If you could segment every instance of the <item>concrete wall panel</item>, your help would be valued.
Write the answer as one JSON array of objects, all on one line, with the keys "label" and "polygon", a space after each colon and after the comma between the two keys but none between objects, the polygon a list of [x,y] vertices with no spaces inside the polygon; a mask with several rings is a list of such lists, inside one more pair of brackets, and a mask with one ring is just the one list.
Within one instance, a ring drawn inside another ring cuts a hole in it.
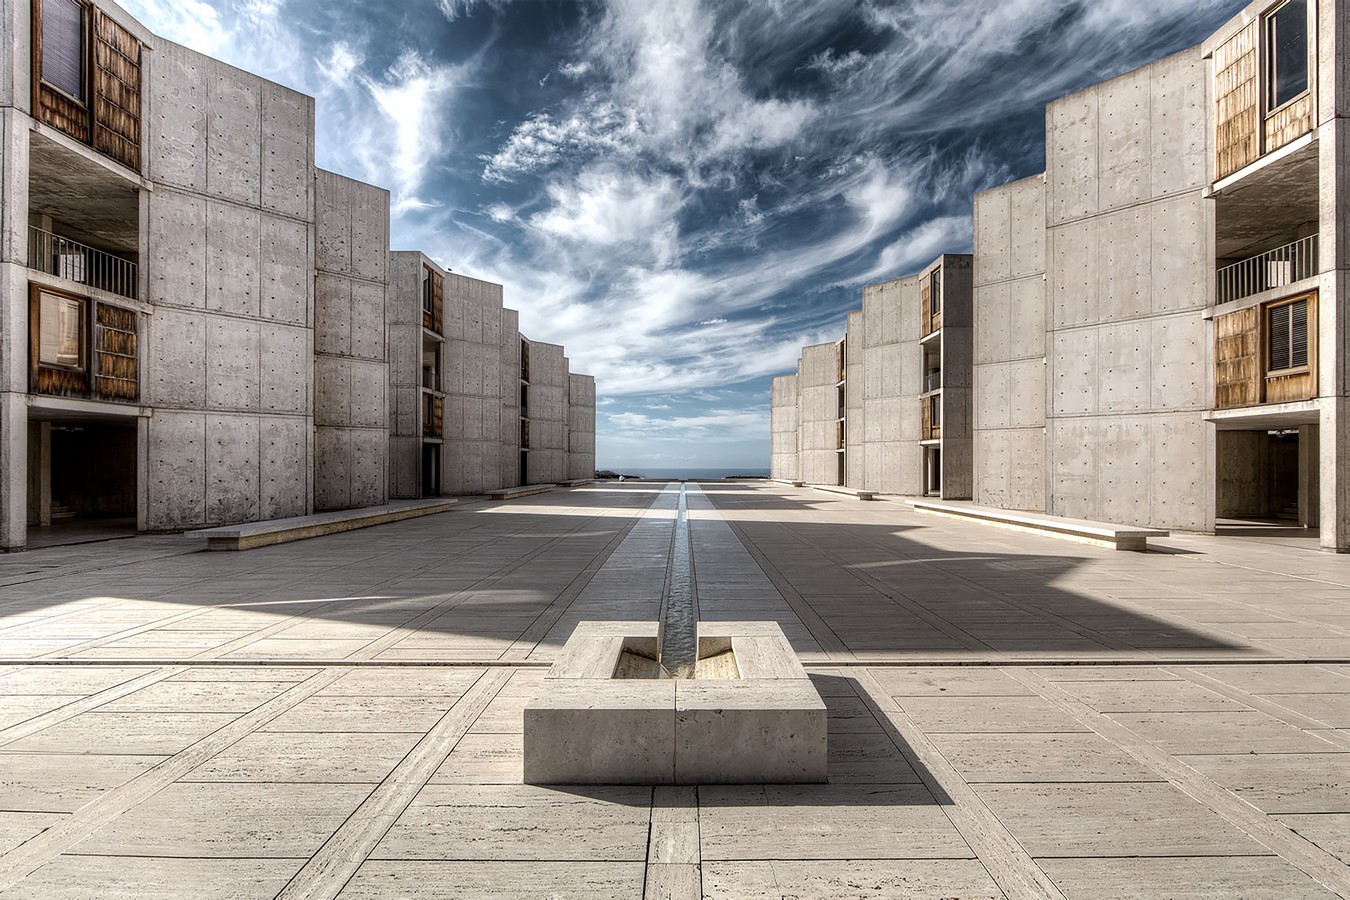
[{"label": "concrete wall panel", "polygon": [[147,422],[146,459],[146,527],[152,531],[175,530],[201,526],[205,522],[206,478],[206,417],[204,413],[160,410]]},{"label": "concrete wall panel", "polygon": [[206,415],[206,491],[205,508],[207,525],[220,525],[254,521],[259,518],[259,419],[252,415],[210,415]]},{"label": "concrete wall panel", "polygon": [[260,407],[260,382],[261,324],[254,320],[212,315],[206,315],[206,405],[209,409],[257,411]]},{"label": "concrete wall panel", "polygon": [[309,345],[312,336],[308,329],[278,325],[262,325],[260,332],[260,357],[261,409],[265,411],[303,415],[309,412],[310,392],[308,388],[312,367]]},{"label": "concrete wall panel", "polygon": [[262,520],[303,515],[309,510],[308,481],[312,463],[309,443],[310,429],[304,419],[293,417],[259,417],[259,516]]},{"label": "concrete wall panel", "polygon": [[313,165],[314,161],[314,99],[270,82],[264,82],[261,89],[262,110],[261,133],[261,203],[264,208],[301,220],[312,220]]},{"label": "concrete wall panel", "polygon": [[215,63],[208,101],[207,128],[207,167],[206,190],[212,196],[256,207],[261,201],[261,93],[262,80],[222,63]]},{"label": "concrete wall panel", "polygon": [[264,214],[261,219],[260,277],[261,285],[261,317],[275,321],[302,326],[309,325],[314,280],[312,251],[310,245],[311,226],[305,222]]},{"label": "concrete wall panel", "polygon": [[145,355],[144,396],[147,403],[156,406],[167,406],[202,409],[206,402],[206,319],[201,313],[165,307],[147,320],[145,330],[149,350]]},{"label": "concrete wall panel", "polygon": [[207,203],[207,251],[206,308],[243,316],[256,317],[260,316],[261,276],[261,215],[258,210],[231,204],[212,201]]}]

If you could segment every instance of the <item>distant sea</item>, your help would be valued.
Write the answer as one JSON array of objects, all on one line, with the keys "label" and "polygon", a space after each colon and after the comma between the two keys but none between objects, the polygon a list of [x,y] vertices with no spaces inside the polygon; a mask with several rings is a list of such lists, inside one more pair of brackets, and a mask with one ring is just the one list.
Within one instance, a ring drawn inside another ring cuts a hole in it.
[{"label": "distant sea", "polygon": [[749,476],[768,477],[769,470],[751,467],[747,468],[689,468],[681,469],[629,468],[609,467],[609,470],[629,476],[637,476],[645,479],[698,480],[712,480],[736,476]]}]

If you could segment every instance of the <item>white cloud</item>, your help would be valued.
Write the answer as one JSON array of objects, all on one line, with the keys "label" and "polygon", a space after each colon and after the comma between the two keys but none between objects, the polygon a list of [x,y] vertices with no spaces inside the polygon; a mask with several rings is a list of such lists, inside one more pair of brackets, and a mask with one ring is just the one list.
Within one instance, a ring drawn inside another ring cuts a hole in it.
[{"label": "white cloud", "polygon": [[678,213],[682,200],[681,191],[672,177],[663,175],[647,178],[607,166],[584,170],[573,181],[549,184],[547,190],[552,206],[529,219],[532,227],[559,240],[609,248],[624,244],[646,246],[657,265],[664,266],[673,260],[678,250]]}]

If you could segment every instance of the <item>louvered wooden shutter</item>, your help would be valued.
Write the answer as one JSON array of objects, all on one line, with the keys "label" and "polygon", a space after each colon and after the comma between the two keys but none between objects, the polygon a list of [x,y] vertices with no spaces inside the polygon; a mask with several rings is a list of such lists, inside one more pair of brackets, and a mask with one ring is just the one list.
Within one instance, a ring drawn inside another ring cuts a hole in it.
[{"label": "louvered wooden shutter", "polygon": [[84,101],[84,37],[82,5],[74,0],[44,0],[42,11],[41,79],[80,101]]},{"label": "louvered wooden shutter", "polygon": [[1290,306],[1284,306],[1271,310],[1269,340],[1270,353],[1269,368],[1272,372],[1291,368],[1290,355]]},{"label": "louvered wooden shutter", "polygon": [[1308,309],[1306,300],[1300,300],[1290,305],[1290,329],[1291,333],[1290,344],[1290,367],[1300,367],[1308,365]]}]

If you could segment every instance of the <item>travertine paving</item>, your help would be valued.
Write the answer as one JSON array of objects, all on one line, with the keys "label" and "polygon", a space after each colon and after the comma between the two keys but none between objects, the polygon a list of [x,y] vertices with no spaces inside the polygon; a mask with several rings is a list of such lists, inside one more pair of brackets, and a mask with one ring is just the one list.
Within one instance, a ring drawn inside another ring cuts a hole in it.
[{"label": "travertine paving", "polygon": [[915,513],[903,506],[757,484],[706,484],[688,497],[698,601],[704,620],[770,619],[781,624],[830,708],[830,783],[800,786],[542,788],[521,784],[521,710],[577,621],[656,618],[665,584],[674,502],[664,485],[625,483],[559,491],[498,505],[468,502],[443,515],[241,554],[209,554],[176,537],[145,537],[0,558],[0,897],[1083,897],[1350,897],[1350,559],[1238,537],[1173,536],[1148,554],[1119,553]]}]

